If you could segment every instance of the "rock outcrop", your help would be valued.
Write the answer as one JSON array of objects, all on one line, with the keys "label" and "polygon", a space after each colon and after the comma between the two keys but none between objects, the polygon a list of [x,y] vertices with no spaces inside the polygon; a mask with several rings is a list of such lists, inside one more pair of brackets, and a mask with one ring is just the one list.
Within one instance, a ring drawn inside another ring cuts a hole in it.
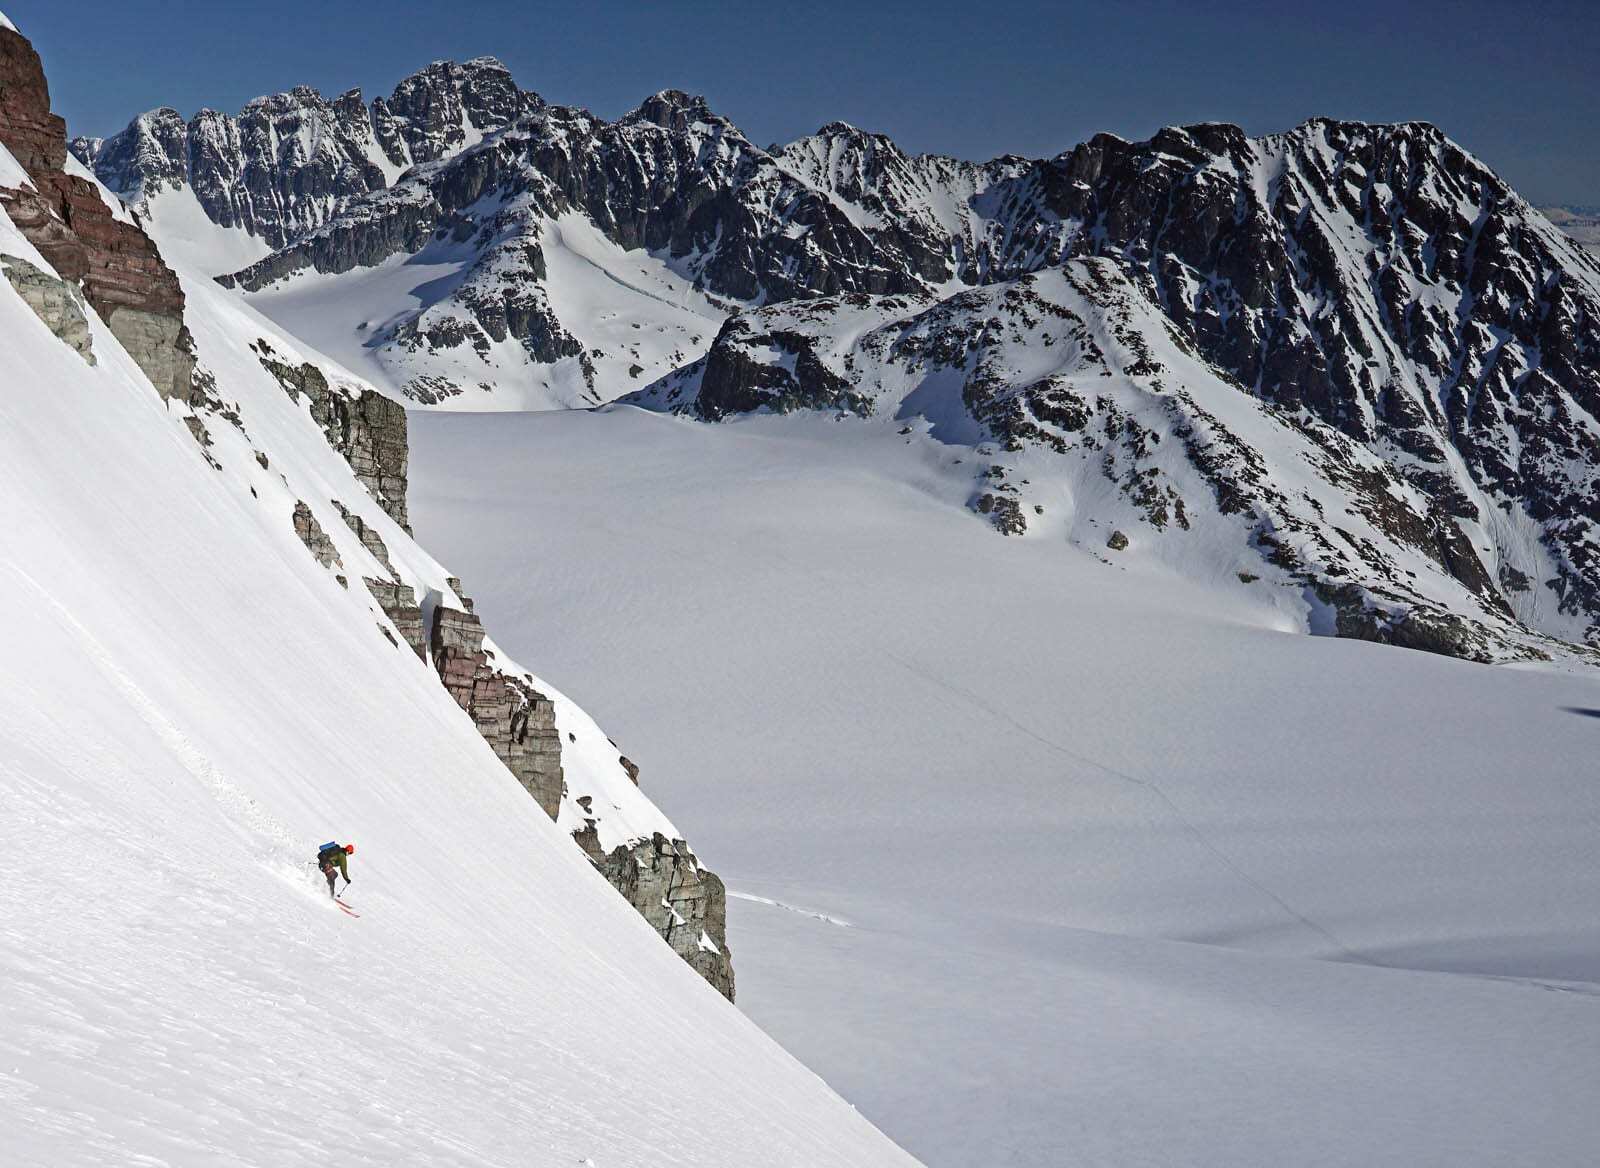
[{"label": "rock outcrop", "polygon": [[96,363],[88,319],[84,311],[82,295],[76,287],[19,257],[0,254],[0,268],[11,285],[55,336],[81,355],[90,366]]},{"label": "rock outcrop", "polygon": [[164,264],[153,243],[114,200],[108,200],[92,179],[69,172],[64,120],[51,112],[48,88],[40,59],[29,42],[16,31],[0,25],[0,141],[28,174],[29,186],[0,189],[0,205],[63,281],[81,287],[84,297],[144,371],[162,396],[188,400],[194,367],[193,345],[183,320],[184,297],[176,275]]},{"label": "rock outcrop", "polygon": [[320,368],[308,362],[293,366],[277,358],[269,343],[261,339],[255,348],[260,361],[292,397],[306,396],[312,417],[322,429],[330,445],[342,455],[373,498],[409,534],[406,499],[408,458],[408,443],[404,407],[369,388],[354,389],[330,383]]},{"label": "rock outcrop", "polygon": [[394,580],[364,578],[364,584],[398,632],[402,643],[426,662],[428,645],[422,612],[414,590],[410,585]]},{"label": "rock outcrop", "polygon": [[396,576],[395,566],[391,560],[387,546],[377,531],[357,513],[352,511],[338,500],[331,500],[332,504],[367,551],[387,570],[391,577]]},{"label": "rock outcrop", "polygon": [[343,566],[336,547],[305,501],[297,501],[292,513],[292,524],[296,535],[322,567],[331,568]]},{"label": "rock outcrop", "polygon": [[496,667],[493,652],[485,648],[485,632],[477,615],[442,605],[433,608],[430,641],[433,664],[446,688],[473,720],[479,731],[515,777],[551,818],[557,818],[566,789],[561,762],[561,739],[556,728],[554,702],[534,688],[530,677],[511,675]]},{"label": "rock outcrop", "polygon": [[[462,610],[439,602],[432,607],[429,643],[432,662],[442,682],[512,774],[553,820],[562,818],[564,802],[576,805],[583,825],[572,833],[593,863],[677,953],[731,1001],[734,993],[734,977],[726,937],[726,892],[720,879],[702,867],[687,843],[655,833],[650,839],[631,839],[604,851],[592,812],[593,795],[569,792],[562,764],[563,742],[553,698],[539,690],[536,679],[498,661],[479,619],[464,598]],[[618,759],[633,784],[637,785],[637,767]]]},{"label": "rock outcrop", "polygon": [[731,1001],[735,995],[735,982],[730,953],[726,945],[726,890],[720,878],[700,865],[683,840],[669,840],[659,834],[648,840],[602,852],[592,829],[573,835],[600,871],[689,965]]}]

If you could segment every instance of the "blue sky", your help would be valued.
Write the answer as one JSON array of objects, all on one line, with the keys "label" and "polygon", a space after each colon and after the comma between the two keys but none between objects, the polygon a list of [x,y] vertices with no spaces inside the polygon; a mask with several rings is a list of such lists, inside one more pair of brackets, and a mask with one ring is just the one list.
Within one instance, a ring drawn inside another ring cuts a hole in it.
[{"label": "blue sky", "polygon": [[1143,138],[1165,123],[1230,120],[1255,133],[1284,129],[1314,114],[1382,121],[1422,118],[1436,122],[1536,202],[1600,203],[1600,3],[1370,2],[1057,3],[1005,0],[857,5],[833,3],[517,3],[512,0],[284,0],[183,3],[172,0],[0,0],[2,7],[45,55],[56,107],[76,133],[112,133],[141,109],[170,104],[187,115],[206,105],[232,112],[251,97],[307,83],[330,95],[360,85],[371,98],[429,60],[491,53],[506,61],[522,86],[613,118],[665,86],[700,92],[758,142],[786,141],[837,118],[890,134],[908,148],[983,159],[1001,153],[1052,154],[1103,130]]}]

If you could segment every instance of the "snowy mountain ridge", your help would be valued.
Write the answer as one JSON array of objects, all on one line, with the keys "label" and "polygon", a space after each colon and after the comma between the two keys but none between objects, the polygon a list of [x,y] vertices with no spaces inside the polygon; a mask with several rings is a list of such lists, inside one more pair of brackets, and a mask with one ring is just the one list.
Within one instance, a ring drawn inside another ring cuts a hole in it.
[{"label": "snowy mountain ridge", "polygon": [[376,97],[369,106],[355,88],[328,102],[313,88],[303,86],[250,101],[236,117],[204,108],[187,121],[173,108],[160,108],[140,115],[112,139],[75,138],[71,149],[126,201],[157,221],[180,215],[190,199],[217,228],[249,237],[270,251],[317,227],[352,197],[387,187],[411,166],[461,151],[541,103],[537,95],[520,91],[499,61],[484,56],[461,64],[439,60],[400,82],[389,98]]},{"label": "snowy mountain ridge", "polygon": [[[1476,628],[1421,641],[1479,658],[1542,652],[1537,636],[1600,645],[1600,267],[1473,156],[1426,122],[1371,125],[1323,119],[1258,139],[1222,123],[1169,128],[1140,143],[1104,134],[1050,159],[1004,158],[981,164],[903,152],[889,139],[839,122],[769,153],[697,97],[667,89],[615,122],[529,98],[518,109],[509,80],[494,72],[500,128],[447,147],[379,189],[350,192],[276,251],[225,277],[281,325],[417,404],[494,409],[592,405],[624,394],[710,419],[749,409],[844,406],[879,397],[875,372],[796,359],[796,345],[754,354],[742,338],[773,335],[788,306],[816,328],[841,297],[877,297],[880,326],[908,303],[943,299],[949,322],[999,301],[967,294],[1094,258],[1109,261],[1158,315],[1135,314],[1147,345],[1162,345],[1169,325],[1226,386],[1275,408],[1271,442],[1327,444],[1329,432],[1355,441],[1382,464],[1371,481],[1393,482],[1395,539],[1425,553],[1427,569],[1394,568],[1394,553],[1358,546],[1337,514],[1372,512],[1376,495],[1344,476],[1340,507],[1293,500],[1296,528],[1315,529],[1316,565],[1291,564],[1265,513],[1212,558],[1286,569],[1309,590],[1298,604],[1302,626],[1388,639],[1415,603],[1459,615],[1463,587]],[[1056,448],[1042,395],[1011,379],[1002,419],[987,400],[937,407],[965,410],[967,445]],[[971,505],[1012,535],[1029,531],[1039,500],[993,492],[975,478]],[[726,393],[732,366],[789,387],[770,393]],[[88,154],[104,174],[129,148],[116,138]],[[1232,515],[1236,500],[1213,489],[1186,504]],[[701,360],[711,371],[711,397],[684,397]],[[1349,555],[1373,567],[1346,579],[1337,563]],[[980,320],[953,326],[981,348]],[[911,413],[940,391],[905,392]],[[806,341],[842,351],[850,333]],[[976,355],[972,347],[943,361],[952,372]],[[1256,460],[1274,466],[1282,450],[1264,449]],[[1133,558],[1163,542],[1134,540]],[[1034,341],[1071,340],[1047,327]],[[1012,378],[1003,360],[985,376]]]}]

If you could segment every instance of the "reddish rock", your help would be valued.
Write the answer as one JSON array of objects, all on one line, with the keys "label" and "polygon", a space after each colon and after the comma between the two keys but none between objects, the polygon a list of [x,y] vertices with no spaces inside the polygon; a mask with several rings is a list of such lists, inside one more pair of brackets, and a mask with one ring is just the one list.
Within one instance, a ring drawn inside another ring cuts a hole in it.
[{"label": "reddish rock", "polygon": [[35,190],[0,188],[0,205],[63,279],[82,286],[84,296],[165,396],[187,397],[193,367],[192,342],[183,324],[184,297],[177,277],[163,262],[153,242],[135,225],[117,219],[91,182],[64,172],[67,153],[65,121],[50,112],[49,91],[40,59],[27,39],[10,29],[0,28],[0,140],[32,179]]}]

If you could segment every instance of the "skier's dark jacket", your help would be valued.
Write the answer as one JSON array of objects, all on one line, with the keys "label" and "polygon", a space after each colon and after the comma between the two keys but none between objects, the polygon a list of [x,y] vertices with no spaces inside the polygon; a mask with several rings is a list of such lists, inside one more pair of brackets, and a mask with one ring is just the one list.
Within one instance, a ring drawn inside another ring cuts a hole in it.
[{"label": "skier's dark jacket", "polygon": [[318,859],[319,867],[325,871],[331,866],[336,867],[348,883],[347,855],[343,847],[336,844],[327,844],[318,852]]}]

